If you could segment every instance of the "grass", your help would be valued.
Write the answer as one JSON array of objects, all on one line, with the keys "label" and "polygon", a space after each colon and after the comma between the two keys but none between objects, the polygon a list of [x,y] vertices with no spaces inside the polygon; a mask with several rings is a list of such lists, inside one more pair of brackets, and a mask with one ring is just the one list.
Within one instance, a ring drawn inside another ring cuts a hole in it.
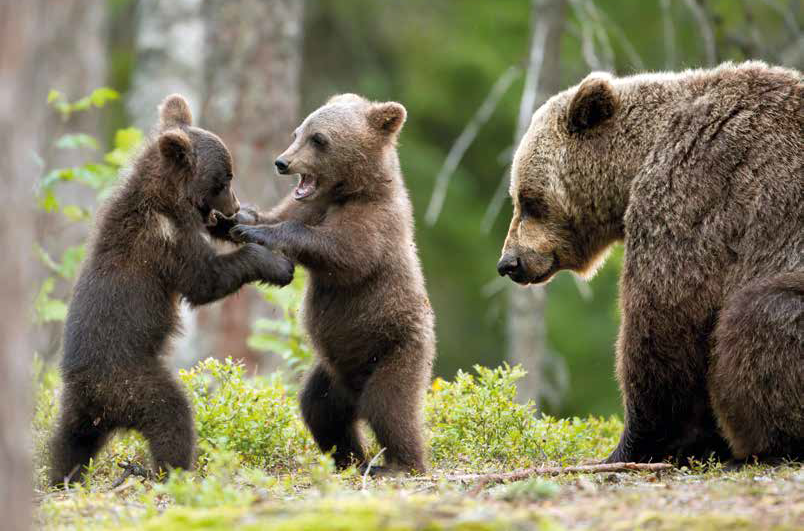
[{"label": "grass", "polygon": [[194,406],[199,437],[199,454],[196,471],[173,473],[163,484],[131,477],[115,488],[110,487],[122,471],[116,465],[123,460],[148,464],[146,445],[137,434],[118,435],[97,458],[82,485],[65,492],[46,488],[47,438],[55,417],[59,382],[54,370],[41,365],[37,367],[37,406],[33,426],[36,449],[36,514],[38,527],[45,529],[203,529],[356,530],[649,529],[670,530],[723,529],[804,529],[804,468],[795,462],[779,467],[751,466],[737,472],[725,472],[719,463],[695,463],[666,474],[592,474],[530,479],[505,485],[491,486],[472,496],[472,481],[452,481],[446,477],[467,472],[501,471],[540,465],[570,465],[602,458],[613,449],[622,426],[618,418],[557,419],[535,414],[533,405],[515,403],[516,380],[523,375],[519,368],[475,369],[473,374],[460,373],[452,383],[436,379],[428,396],[427,417],[431,446],[431,470],[427,475],[401,478],[365,478],[354,469],[336,473],[329,458],[319,453],[298,416],[294,389],[278,376],[245,379],[242,367],[234,363],[209,360],[180,375]]}]

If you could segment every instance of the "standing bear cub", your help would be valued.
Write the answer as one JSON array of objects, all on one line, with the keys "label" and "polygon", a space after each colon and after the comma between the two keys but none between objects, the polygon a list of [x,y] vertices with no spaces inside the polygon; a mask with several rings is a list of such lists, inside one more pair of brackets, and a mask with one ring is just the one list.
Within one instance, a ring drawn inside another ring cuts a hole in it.
[{"label": "standing bear cub", "polygon": [[231,155],[220,139],[210,132],[192,126],[189,107],[182,97],[174,94],[162,103],[157,139],[137,157],[132,172],[115,196],[102,207],[89,256],[75,288],[65,325],[64,356],[61,367],[64,383],[59,423],[51,443],[53,485],[79,479],[89,461],[116,429],[136,429],[148,440],[156,471],[192,467],[195,435],[190,403],[161,359],[179,325],[178,304],[180,297],[195,306],[209,303],[233,293],[246,283],[258,280],[286,286],[292,279],[293,263],[259,245],[247,244],[228,254],[218,255],[207,239],[206,226],[218,213],[232,217],[240,207],[231,186],[233,175]]},{"label": "standing bear cub", "polygon": [[804,83],[799,72],[752,62],[673,74],[645,74],[620,79],[593,73],[579,85],[551,98],[535,114],[514,158],[511,187],[514,211],[498,270],[520,284],[547,282],[560,268],[591,275],[613,242],[624,241],[625,255],[621,281],[622,322],[617,348],[617,374],[622,391],[626,416],[624,433],[608,461],[658,461],[666,458],[707,457],[711,453],[740,460],[753,459],[804,458]]},{"label": "standing bear cub", "polygon": [[395,142],[407,115],[403,106],[395,102],[375,103],[353,94],[338,95],[307,117],[294,132],[292,145],[275,161],[280,174],[299,174],[299,182],[289,197],[270,213],[254,215],[256,226],[238,225],[231,232],[236,240],[260,243],[297,261],[311,273],[304,300],[304,322],[319,359],[307,378],[300,399],[303,417],[322,451],[332,451],[338,467],[345,467],[354,461],[365,464],[364,446],[358,427],[358,419],[367,419],[385,453],[385,471],[425,471],[423,403],[435,353],[434,321],[414,243],[412,209],[399,166]]}]

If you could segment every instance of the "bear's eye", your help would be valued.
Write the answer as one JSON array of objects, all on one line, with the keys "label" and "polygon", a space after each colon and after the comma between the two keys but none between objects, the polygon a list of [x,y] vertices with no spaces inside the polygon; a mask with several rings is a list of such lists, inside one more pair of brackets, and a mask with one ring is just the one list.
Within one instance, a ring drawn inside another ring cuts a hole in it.
[{"label": "bear's eye", "polygon": [[316,134],[311,135],[310,139],[311,143],[317,147],[321,148],[326,146],[327,142],[326,138],[323,134],[319,133],[314,133]]},{"label": "bear's eye", "polygon": [[547,206],[544,201],[540,198],[532,196],[520,195],[519,200],[521,215],[528,218],[539,219],[545,217],[547,213]]}]

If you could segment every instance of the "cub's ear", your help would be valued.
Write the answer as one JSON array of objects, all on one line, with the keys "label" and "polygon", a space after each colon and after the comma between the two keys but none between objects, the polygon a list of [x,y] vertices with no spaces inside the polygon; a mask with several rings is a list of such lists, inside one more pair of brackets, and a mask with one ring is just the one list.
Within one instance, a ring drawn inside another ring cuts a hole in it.
[{"label": "cub's ear", "polygon": [[192,150],[192,143],[190,138],[187,133],[180,129],[174,128],[161,133],[158,139],[158,146],[163,162],[174,165],[183,166],[190,165]]},{"label": "cub's ear", "polygon": [[379,131],[389,135],[397,133],[400,130],[406,119],[406,108],[397,102],[380,103],[372,104],[368,114],[368,120],[372,127]]},{"label": "cub's ear", "polygon": [[567,113],[567,129],[572,134],[590,129],[605,121],[613,116],[618,105],[618,99],[611,81],[611,77],[607,74],[592,74],[581,83],[569,105]]},{"label": "cub's ear", "polygon": [[192,125],[192,114],[189,105],[183,96],[179,94],[174,94],[169,96],[161,103],[159,107],[160,125],[163,130],[172,127],[188,126]]}]

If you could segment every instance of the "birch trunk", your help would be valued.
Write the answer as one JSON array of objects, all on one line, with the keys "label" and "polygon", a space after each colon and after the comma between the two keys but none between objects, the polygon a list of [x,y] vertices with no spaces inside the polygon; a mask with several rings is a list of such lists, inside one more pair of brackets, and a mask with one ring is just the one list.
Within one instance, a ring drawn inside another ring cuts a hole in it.
[{"label": "birch trunk", "polygon": [[[202,126],[213,131],[221,137],[232,152],[235,167],[236,187],[241,203],[252,203],[266,210],[291,189],[291,180],[275,175],[273,161],[290,141],[290,136],[298,121],[300,97],[300,74],[303,27],[303,0],[274,0],[270,2],[259,0],[205,0],[202,11],[205,27],[204,89],[201,104]],[[272,360],[254,352],[246,346],[252,323],[260,312],[267,311],[253,288],[249,287],[237,295],[204,309],[198,316],[201,343],[212,346],[216,356],[230,356],[244,360],[250,368],[263,370],[276,365]]]},{"label": "birch trunk", "polygon": [[[532,0],[532,32],[529,58],[514,140],[517,146],[528,127],[532,114],[545,99],[560,88],[560,63],[561,39],[565,18],[566,0]],[[509,287],[508,319],[507,323],[509,344],[507,359],[511,365],[520,364],[527,372],[527,376],[520,381],[518,387],[518,398],[523,401],[533,399],[538,405],[543,384],[542,376],[546,350],[546,329],[544,318],[546,299],[544,287],[538,286],[522,287],[513,285]]]},{"label": "birch trunk", "polygon": [[30,419],[30,363],[33,353],[30,334],[31,268],[31,243],[34,238],[34,223],[32,185],[40,174],[33,154],[39,152],[41,144],[38,134],[42,129],[44,118],[44,92],[31,87],[38,87],[39,56],[44,17],[56,1],[32,0],[24,2],[0,0],[0,139],[0,176],[5,198],[4,205],[0,212],[0,248],[11,250],[0,262],[0,348],[0,512],[3,530],[16,531],[30,528],[32,503],[31,492]]},{"label": "birch trunk", "polygon": [[[199,123],[204,77],[203,70],[204,64],[205,28],[202,13],[203,0],[138,0],[135,17],[136,29],[135,46],[136,60],[127,102],[127,110],[134,125],[146,132],[152,130],[157,121],[157,106],[169,94],[180,93],[187,99],[193,112],[195,123]],[[199,340],[197,313],[191,311],[187,305],[182,305],[183,334],[175,342],[175,353],[171,360],[176,366],[190,367],[199,359],[213,354],[211,349]]]}]

